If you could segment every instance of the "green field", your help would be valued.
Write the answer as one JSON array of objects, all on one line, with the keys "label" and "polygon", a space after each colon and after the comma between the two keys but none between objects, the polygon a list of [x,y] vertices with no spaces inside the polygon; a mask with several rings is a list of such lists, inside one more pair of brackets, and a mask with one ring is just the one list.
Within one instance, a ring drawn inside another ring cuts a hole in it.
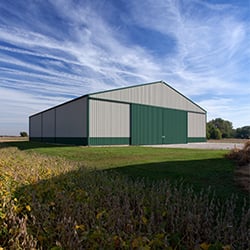
[{"label": "green field", "polygon": [[82,166],[99,170],[103,170],[107,171],[114,170],[121,174],[134,178],[143,178],[150,181],[156,181],[165,179],[173,181],[183,180],[185,183],[193,185],[195,190],[208,189],[206,188],[211,187],[218,197],[227,198],[234,193],[241,197],[246,197],[249,195],[240,189],[234,182],[234,170],[235,166],[233,162],[225,158],[226,150],[181,149],[142,147],[92,147],[68,146],[28,142],[10,142],[5,144],[7,146],[15,146],[22,150],[53,156],[59,156],[71,161],[80,162]]},{"label": "green field", "polygon": [[[53,250],[74,249],[139,249],[152,250],[156,249],[179,250],[207,250],[213,249],[218,250],[249,249],[248,229],[250,224],[249,211],[249,203],[244,205],[243,198],[250,197],[234,184],[234,164],[224,157],[227,151],[138,147],[85,147],[54,145],[25,142],[6,142],[0,144],[0,249],[49,249]],[[232,194],[238,195],[241,199],[230,198]]]}]

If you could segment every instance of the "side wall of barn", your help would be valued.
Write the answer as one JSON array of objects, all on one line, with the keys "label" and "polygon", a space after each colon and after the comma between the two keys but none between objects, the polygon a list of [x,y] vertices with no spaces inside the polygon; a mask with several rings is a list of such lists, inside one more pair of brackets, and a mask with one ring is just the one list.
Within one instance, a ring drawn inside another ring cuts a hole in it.
[{"label": "side wall of barn", "polygon": [[88,111],[88,101],[87,96],[55,107],[37,114],[30,117],[30,141],[38,141],[55,143],[87,145],[88,144],[87,139],[88,121],[87,117]]}]

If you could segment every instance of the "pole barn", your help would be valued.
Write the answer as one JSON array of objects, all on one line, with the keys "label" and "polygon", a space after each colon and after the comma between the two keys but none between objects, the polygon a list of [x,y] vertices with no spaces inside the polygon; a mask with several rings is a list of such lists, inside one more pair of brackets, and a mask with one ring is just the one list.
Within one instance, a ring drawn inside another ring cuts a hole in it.
[{"label": "pole barn", "polygon": [[53,143],[83,145],[142,145],[165,144],[174,144],[194,142],[202,142],[206,141],[206,111],[202,108],[167,84],[162,81],[106,91],[84,95],[80,97],[59,105],[33,115],[29,117],[29,132],[31,141],[37,141]]}]

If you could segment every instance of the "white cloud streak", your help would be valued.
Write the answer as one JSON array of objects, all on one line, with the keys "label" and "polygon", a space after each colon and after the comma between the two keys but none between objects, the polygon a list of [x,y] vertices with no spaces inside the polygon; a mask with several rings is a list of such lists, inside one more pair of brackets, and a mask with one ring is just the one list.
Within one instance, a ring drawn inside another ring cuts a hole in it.
[{"label": "white cloud streak", "polygon": [[[213,118],[219,116],[223,110],[228,109],[228,119],[240,121],[233,107],[235,101],[229,101],[250,94],[248,73],[250,62],[250,26],[248,21],[241,17],[242,10],[232,4],[212,4],[205,1],[195,0],[186,1],[160,0],[156,1],[148,0],[142,0],[125,2],[127,12],[120,13],[122,23],[111,23],[107,18],[108,14],[112,16],[118,10],[109,3],[86,1],[75,4],[71,1],[65,0],[52,0],[38,4],[33,2],[27,8],[21,3],[22,13],[11,6],[0,3],[0,72],[0,87],[1,95],[8,91],[9,98],[0,99],[1,112],[7,121],[8,113],[15,114],[15,106],[11,100],[25,100],[21,106],[26,108],[31,106],[38,111],[46,106],[57,104],[70,96],[78,96],[91,92],[134,84],[159,80],[165,80],[180,91],[191,98],[209,111],[209,117]],[[160,57],[154,55],[151,50],[144,47],[133,38],[132,27],[157,32],[167,39],[174,40],[173,47],[160,51]],[[42,4],[47,4],[61,22],[54,27],[43,15]],[[13,19],[6,20],[1,12],[8,10]],[[247,117],[236,124],[243,125],[250,121]],[[16,114],[23,114],[20,109],[16,109]],[[249,107],[247,100],[244,106]]]}]

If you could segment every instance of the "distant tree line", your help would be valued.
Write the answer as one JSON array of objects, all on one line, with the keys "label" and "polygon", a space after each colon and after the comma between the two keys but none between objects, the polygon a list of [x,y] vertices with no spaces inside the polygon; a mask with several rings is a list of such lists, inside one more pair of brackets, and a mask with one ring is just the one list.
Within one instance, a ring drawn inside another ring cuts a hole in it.
[{"label": "distant tree line", "polygon": [[217,118],[207,122],[206,127],[206,131],[207,139],[214,139],[231,138],[235,138],[250,139],[250,126],[246,126],[239,128],[233,129],[233,127],[232,122],[225,120],[224,120],[221,118]]}]

